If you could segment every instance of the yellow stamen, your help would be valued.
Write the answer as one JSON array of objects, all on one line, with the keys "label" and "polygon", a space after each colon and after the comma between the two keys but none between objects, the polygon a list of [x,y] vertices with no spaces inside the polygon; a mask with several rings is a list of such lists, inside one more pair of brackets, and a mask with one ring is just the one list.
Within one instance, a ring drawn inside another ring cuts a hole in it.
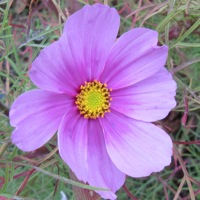
[{"label": "yellow stamen", "polygon": [[106,112],[110,112],[109,108],[110,106],[110,100],[111,102],[110,93],[111,89],[109,89],[107,88],[107,84],[103,84],[98,81],[94,80],[93,82],[85,82],[85,84],[80,86],[80,92],[76,97],[76,102],[75,102],[80,112],[84,117],[84,118],[88,118],[95,119],[99,117],[104,117],[104,116]]}]

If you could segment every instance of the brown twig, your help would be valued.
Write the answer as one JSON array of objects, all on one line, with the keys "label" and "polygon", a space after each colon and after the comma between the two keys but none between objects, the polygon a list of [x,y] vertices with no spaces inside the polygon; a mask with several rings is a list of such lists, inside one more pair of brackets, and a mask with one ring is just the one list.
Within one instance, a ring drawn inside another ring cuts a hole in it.
[{"label": "brown twig", "polygon": [[0,103],[0,111],[2,111],[2,112],[5,116],[9,117],[9,108],[6,106],[1,102]]},{"label": "brown twig", "polygon": [[174,151],[176,155],[181,166],[182,170],[184,174],[185,179],[187,183],[190,195],[191,200],[195,200],[195,196],[192,186],[191,182],[189,177],[190,177],[186,168],[184,164],[184,162],[181,156],[175,146],[174,144]]},{"label": "brown twig", "polygon": [[123,188],[127,194],[131,199],[132,200],[138,200],[128,189],[124,184],[123,187]]},{"label": "brown twig", "polygon": [[[100,196],[96,193],[93,191],[92,191],[85,189],[73,186],[73,188],[75,200],[100,200]],[[76,181],[76,182],[80,182],[75,175],[71,170],[72,169],[69,169],[70,179]]]},{"label": "brown twig", "polygon": [[174,74],[179,71],[195,63],[200,62],[200,58],[196,58],[198,59],[194,59],[184,63],[171,70],[171,73]]}]

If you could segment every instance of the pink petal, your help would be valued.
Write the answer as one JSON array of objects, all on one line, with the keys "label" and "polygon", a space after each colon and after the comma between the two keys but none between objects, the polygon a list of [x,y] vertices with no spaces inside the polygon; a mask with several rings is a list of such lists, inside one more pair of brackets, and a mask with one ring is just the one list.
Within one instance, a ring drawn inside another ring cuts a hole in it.
[{"label": "pink petal", "polygon": [[99,75],[102,71],[106,61],[108,54],[116,39],[117,34],[119,29],[120,19],[118,14],[116,10],[107,6],[100,4],[96,4],[92,6],[87,5],[82,9],[70,17],[67,21],[64,28],[64,32],[67,36],[69,40],[69,43],[74,45],[74,50],[73,48],[72,54],[79,58],[83,60],[84,64],[83,68],[87,70],[87,81],[97,79]]},{"label": "pink petal", "polygon": [[87,120],[85,120],[82,116],[81,117],[77,108],[73,108],[70,112],[65,115],[60,125],[58,132],[58,146],[60,155],[62,158],[68,165],[76,175],[78,179],[83,181],[86,182],[88,178],[88,172],[87,155],[88,147],[87,126]]},{"label": "pink petal", "polygon": [[106,63],[105,68],[100,78],[101,82],[107,83],[109,87],[113,89],[117,89],[129,86],[142,80],[152,75],[156,72],[163,67],[166,61],[168,49],[167,46],[158,47],[157,44],[158,33],[149,29],[141,28],[136,28],[122,35],[117,41],[114,45],[110,52]]},{"label": "pink petal", "polygon": [[86,81],[97,79],[99,75],[102,71],[106,61],[108,53],[116,38],[119,26],[119,16],[116,11],[116,10],[100,4],[96,4],[93,6],[88,5],[73,15],[69,17],[65,25],[64,32],[58,41],[43,49],[39,56],[35,60],[32,65],[32,68],[29,74],[33,83],[42,89],[60,93],[65,92],[72,95],[75,95],[77,89]]},{"label": "pink petal", "polygon": [[112,194],[115,193],[124,183],[125,179],[125,175],[117,169],[113,163],[108,155],[105,145],[102,128],[97,120],[90,120],[88,126],[89,126],[88,137],[88,160],[89,174],[88,181],[90,185],[94,185],[98,187],[105,187],[110,189],[114,192],[113,193],[103,192],[96,191],[104,198],[109,199],[116,199],[116,195]]},{"label": "pink petal", "polygon": [[173,81],[172,76],[165,68],[161,68],[157,73],[142,81],[131,86],[117,90],[112,91],[112,99],[111,104],[112,108],[122,113],[135,119],[150,122],[156,121],[161,119],[167,116],[171,109],[175,107],[176,103],[174,96],[176,95],[176,84],[174,80]]},{"label": "pink petal", "polygon": [[103,134],[98,120],[88,120],[83,118],[76,110],[73,110],[64,117],[59,130],[58,139],[58,143],[60,154],[62,158],[69,166],[76,175],[78,179],[88,183],[92,186],[111,189],[111,191],[95,191],[98,193],[105,199],[116,199],[116,195],[114,194],[123,184],[125,180],[125,175],[116,168],[110,159],[108,155],[106,150],[105,145]]},{"label": "pink petal", "polygon": [[[29,73],[29,75],[34,84],[41,88],[45,90],[62,93],[64,92],[74,96],[78,87],[79,88],[81,84],[85,81],[84,72],[79,70],[79,66],[82,65],[80,58],[75,58],[72,51],[73,47],[69,43],[68,38],[63,34],[58,41],[54,42],[49,46],[43,49],[39,55],[32,64],[32,67]],[[79,45],[80,49],[82,47]]]},{"label": "pink petal", "polygon": [[54,134],[58,128],[62,118],[72,104],[72,99],[65,94],[57,94],[40,90],[32,90],[21,95],[16,99],[11,108],[10,113],[10,122],[12,126],[16,127],[11,136],[12,142],[24,151],[32,151],[44,145]]},{"label": "pink petal", "polygon": [[162,170],[165,166],[169,165],[171,161],[172,151],[172,142],[169,136],[161,129],[150,123],[147,123],[140,121],[135,120],[113,111],[111,113],[107,114],[104,119],[101,119],[101,124],[104,131],[104,135],[105,139],[106,147],[109,155],[114,164],[124,173],[133,177],[142,177],[150,175],[153,172],[158,172]]}]

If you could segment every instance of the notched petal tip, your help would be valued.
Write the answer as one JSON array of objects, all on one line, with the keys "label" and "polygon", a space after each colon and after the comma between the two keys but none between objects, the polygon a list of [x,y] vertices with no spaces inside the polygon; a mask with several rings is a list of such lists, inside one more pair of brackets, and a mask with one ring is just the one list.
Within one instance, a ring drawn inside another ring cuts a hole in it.
[{"label": "notched petal tip", "polygon": [[111,107],[121,113],[135,119],[148,122],[153,122],[165,118],[169,113],[176,105],[176,101],[175,98],[177,85],[172,76],[167,70],[167,69],[163,67],[158,72],[146,79],[129,87],[120,89],[121,90],[116,90],[112,92],[112,98],[113,98],[112,102]]},{"label": "notched petal tip", "polygon": [[109,155],[114,164],[124,173],[128,175],[136,178],[149,176],[152,173],[161,171],[164,167],[169,165],[171,161],[172,151],[172,141],[168,134],[161,129],[154,125],[150,123],[146,123],[141,121],[134,120],[123,115],[113,111],[110,115],[107,115],[105,120],[101,120],[102,125],[105,132],[104,134],[106,143],[106,147]]},{"label": "notched petal tip", "polygon": [[16,127],[12,134],[11,138],[13,143],[17,145],[18,147],[24,151],[32,151],[44,145],[48,141],[50,140],[57,130],[62,118],[67,111],[71,105],[71,97],[65,94],[58,94],[41,90],[33,90],[25,93],[19,96],[15,101],[11,107],[10,114],[10,122],[12,126]]},{"label": "notched petal tip", "polygon": [[100,80],[107,83],[109,87],[113,88],[113,90],[123,88],[134,84],[151,76],[162,68],[166,62],[167,57],[168,53],[168,48],[166,45],[162,46],[158,46],[158,33],[152,30],[144,28],[136,28],[129,31],[121,36],[116,42],[113,46],[110,52],[103,72],[101,75]]}]

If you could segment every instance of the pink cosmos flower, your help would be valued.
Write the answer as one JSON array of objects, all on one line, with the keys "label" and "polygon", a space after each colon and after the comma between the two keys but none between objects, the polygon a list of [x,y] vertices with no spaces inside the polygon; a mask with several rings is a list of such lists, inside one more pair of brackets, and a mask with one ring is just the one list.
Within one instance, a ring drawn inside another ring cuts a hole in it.
[{"label": "pink cosmos flower", "polygon": [[12,134],[12,142],[24,151],[32,151],[44,145],[58,131],[58,146],[60,155],[73,171],[79,179],[94,186],[107,188],[111,191],[97,191],[104,199],[116,199],[115,193],[123,184],[125,180],[125,174],[134,177],[142,177],[147,176],[154,172],[159,172],[166,166],[170,164],[172,152],[172,142],[169,136],[160,128],[151,123],[165,117],[176,104],[174,99],[176,87],[171,75],[164,67],[166,61],[168,50],[167,46],[157,46],[158,32],[143,28],[137,28],[129,31],[116,40],[119,27],[120,19],[116,10],[104,5],[96,4],[92,6],[87,5],[69,18],[65,24],[63,33],[59,40],[42,50],[40,54],[33,63],[29,75],[34,84],[40,88],[24,93],[16,99],[11,108],[10,115],[11,125],[16,127]]}]

